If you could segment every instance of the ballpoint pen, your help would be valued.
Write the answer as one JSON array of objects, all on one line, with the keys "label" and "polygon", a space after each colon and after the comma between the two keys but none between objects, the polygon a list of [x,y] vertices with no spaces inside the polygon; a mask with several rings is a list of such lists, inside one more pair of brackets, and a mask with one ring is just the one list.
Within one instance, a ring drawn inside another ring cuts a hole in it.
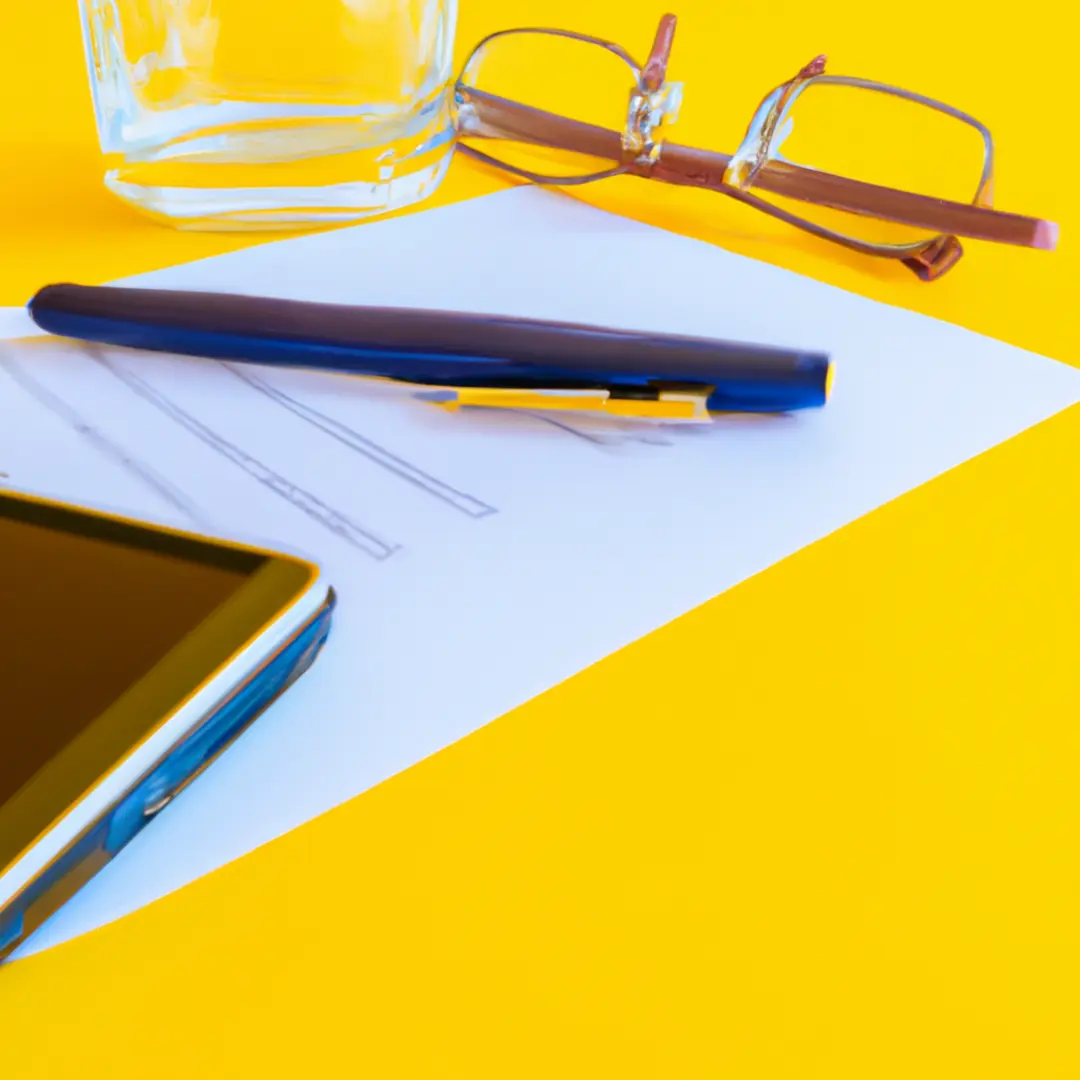
[{"label": "ballpoint pen", "polygon": [[723,412],[777,413],[822,406],[829,396],[833,367],[828,355],[701,338],[481,314],[327,304],[228,294],[60,284],[42,288],[27,306],[33,322],[48,333],[93,343],[240,362],[313,369],[388,379],[427,388],[426,398],[450,406],[585,410],[626,417],[700,421]]}]

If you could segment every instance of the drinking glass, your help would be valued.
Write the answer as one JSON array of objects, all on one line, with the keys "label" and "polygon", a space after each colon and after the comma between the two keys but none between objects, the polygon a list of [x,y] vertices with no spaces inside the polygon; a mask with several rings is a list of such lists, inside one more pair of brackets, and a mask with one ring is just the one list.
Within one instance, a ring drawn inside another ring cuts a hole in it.
[{"label": "drinking glass", "polygon": [[92,94],[108,189],[122,200],[156,218],[185,229],[265,229],[310,227],[358,219],[412,203],[430,194],[444,176],[454,139],[449,105],[456,0],[312,0],[269,8],[265,0],[79,0]]}]

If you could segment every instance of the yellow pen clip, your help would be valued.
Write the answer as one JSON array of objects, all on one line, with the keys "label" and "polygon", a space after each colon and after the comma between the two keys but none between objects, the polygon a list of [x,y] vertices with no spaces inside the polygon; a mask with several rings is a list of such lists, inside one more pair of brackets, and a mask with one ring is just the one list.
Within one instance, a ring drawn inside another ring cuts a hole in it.
[{"label": "yellow pen clip", "polygon": [[622,418],[636,418],[691,422],[708,422],[711,418],[707,408],[708,388],[697,391],[676,390],[662,391],[653,399],[643,399],[614,397],[606,390],[568,391],[528,391],[494,388],[449,388],[428,398],[451,410],[466,407],[590,412]]}]

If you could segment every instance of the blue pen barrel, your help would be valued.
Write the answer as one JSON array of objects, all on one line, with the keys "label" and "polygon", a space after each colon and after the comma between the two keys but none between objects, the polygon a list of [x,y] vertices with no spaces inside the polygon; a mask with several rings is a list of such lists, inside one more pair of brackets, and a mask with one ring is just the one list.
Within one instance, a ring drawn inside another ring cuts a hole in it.
[{"label": "blue pen barrel", "polygon": [[830,389],[833,365],[826,354],[695,337],[480,314],[326,304],[224,294],[54,284],[38,292],[28,309],[38,327],[57,335],[100,344],[226,360],[382,377],[425,386],[534,390],[602,390],[621,398],[654,399],[664,392],[683,391],[707,395],[708,409],[717,412],[785,412],[825,405]]}]

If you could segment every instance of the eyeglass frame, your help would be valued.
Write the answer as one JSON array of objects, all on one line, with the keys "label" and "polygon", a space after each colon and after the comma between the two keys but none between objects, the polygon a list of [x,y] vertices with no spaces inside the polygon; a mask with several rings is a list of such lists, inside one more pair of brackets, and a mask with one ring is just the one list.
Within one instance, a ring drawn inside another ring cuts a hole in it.
[{"label": "eyeglass frame", "polygon": [[[959,261],[964,252],[958,236],[1053,251],[1058,231],[1055,223],[993,209],[994,145],[990,131],[972,116],[934,99],[887,84],[845,76],[825,75],[825,57],[819,56],[763,98],[735,155],[701,150],[665,141],[665,130],[676,120],[682,96],[682,84],[665,81],[677,20],[671,13],[661,18],[647,62],[640,66],[624,48],[603,38],[557,28],[525,27],[497,31],[484,37],[471,52],[454,83],[454,121],[458,135],[509,139],[613,161],[612,168],[580,176],[555,177],[516,167],[461,140],[458,147],[473,158],[536,184],[571,187],[624,174],[716,191],[811,234],[865,255],[898,259],[922,281],[936,281]],[[872,184],[800,166],[772,156],[773,143],[798,98],[814,84],[848,86],[898,97],[936,110],[976,129],[983,141],[983,166],[973,202],[961,203]],[[626,123],[620,133],[505,99],[466,85],[465,80],[487,46],[496,39],[525,34],[556,36],[603,48],[625,62],[633,76]],[[753,186],[771,194],[935,232],[931,237],[900,244],[872,243],[822,226],[752,194]]]}]

